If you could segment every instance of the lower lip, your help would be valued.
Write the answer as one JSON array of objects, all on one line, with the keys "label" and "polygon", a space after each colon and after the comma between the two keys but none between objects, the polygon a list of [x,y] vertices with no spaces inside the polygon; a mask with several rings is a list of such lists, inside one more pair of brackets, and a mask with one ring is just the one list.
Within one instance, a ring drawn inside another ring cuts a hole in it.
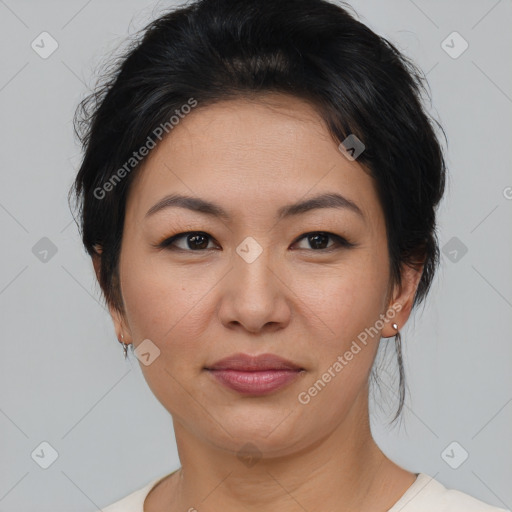
[{"label": "lower lip", "polygon": [[208,370],[218,381],[227,387],[240,393],[245,394],[260,395],[272,392],[282,388],[297,378],[303,372],[292,370],[274,370],[252,371],[224,370]]}]

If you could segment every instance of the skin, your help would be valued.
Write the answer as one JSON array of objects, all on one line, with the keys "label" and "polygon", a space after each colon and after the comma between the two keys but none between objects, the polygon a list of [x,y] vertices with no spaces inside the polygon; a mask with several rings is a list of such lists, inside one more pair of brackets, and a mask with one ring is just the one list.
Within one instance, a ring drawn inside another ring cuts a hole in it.
[{"label": "skin", "polygon": [[[371,436],[368,413],[368,379],[380,339],[393,336],[392,321],[401,329],[407,320],[421,273],[404,266],[402,288],[390,282],[386,227],[373,180],[360,164],[343,156],[312,106],[294,97],[273,93],[251,99],[235,99],[192,110],[149,155],[133,183],[128,199],[120,259],[120,276],[125,315],[110,308],[118,338],[137,347],[146,338],[159,348],[161,354],[149,365],[140,366],[153,393],[172,416],[182,469],[162,480],[146,497],[145,512],[189,510],[210,511],[387,511],[414,482],[416,475],[396,465],[383,454]],[[263,397],[243,396],[219,384],[203,367],[236,352],[277,354],[298,364],[306,370],[286,387]],[[365,329],[376,322],[395,303],[402,308],[307,405],[298,402],[298,394],[309,389]],[[338,192],[358,205],[365,218],[348,209],[320,208],[288,219],[275,220],[280,207],[324,193]],[[170,192],[195,196],[220,204],[231,216],[227,221],[182,208],[167,208],[145,219],[146,211]],[[209,235],[198,250],[185,236],[175,242],[181,252],[154,246],[172,235],[201,230]],[[320,231],[340,235],[356,246],[336,248],[336,239],[327,239],[319,250],[302,235]],[[235,248],[249,235],[263,248],[258,258],[250,264],[238,255]],[[258,448],[260,458],[249,467],[236,454],[248,441]]]}]

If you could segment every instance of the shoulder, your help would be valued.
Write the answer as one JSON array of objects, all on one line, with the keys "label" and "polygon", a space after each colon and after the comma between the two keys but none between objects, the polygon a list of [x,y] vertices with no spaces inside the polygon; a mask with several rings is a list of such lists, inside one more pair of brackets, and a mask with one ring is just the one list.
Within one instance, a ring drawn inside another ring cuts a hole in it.
[{"label": "shoulder", "polygon": [[163,476],[152,480],[142,487],[116,502],[106,507],[102,508],[102,512],[144,512],[144,503],[145,499],[151,490],[163,479],[168,475]]},{"label": "shoulder", "polygon": [[393,507],[387,512],[488,512],[511,512],[504,509],[492,506],[469,495],[460,491],[452,489],[448,489],[432,477],[424,473],[420,473],[416,481]]}]

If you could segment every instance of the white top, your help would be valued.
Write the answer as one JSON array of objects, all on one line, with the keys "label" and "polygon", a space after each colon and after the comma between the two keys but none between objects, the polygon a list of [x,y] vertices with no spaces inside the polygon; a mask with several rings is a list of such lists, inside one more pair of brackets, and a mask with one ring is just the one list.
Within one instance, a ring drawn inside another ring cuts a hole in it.
[{"label": "white top", "polygon": [[[455,490],[446,489],[441,483],[424,473],[419,473],[415,481],[388,512],[512,512],[508,510],[495,507],[487,504],[465,493]],[[143,507],[145,499],[151,490],[155,486],[168,475],[150,481],[147,485],[105,508],[102,508],[103,512],[145,512]]]}]

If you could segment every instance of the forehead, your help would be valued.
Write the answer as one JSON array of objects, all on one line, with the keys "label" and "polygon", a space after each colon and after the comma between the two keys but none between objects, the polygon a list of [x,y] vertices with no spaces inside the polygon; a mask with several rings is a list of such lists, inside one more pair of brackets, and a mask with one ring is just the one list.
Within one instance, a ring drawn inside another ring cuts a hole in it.
[{"label": "forehead", "polygon": [[258,98],[237,98],[203,107],[199,104],[192,112],[184,117],[147,157],[132,184],[126,210],[141,219],[160,198],[174,192],[201,197],[221,205],[235,215],[262,212],[274,206],[277,211],[280,206],[326,192],[339,192],[355,202],[369,214],[377,200],[372,177],[357,163],[344,157],[314,107],[305,101],[290,96],[272,93]]}]

